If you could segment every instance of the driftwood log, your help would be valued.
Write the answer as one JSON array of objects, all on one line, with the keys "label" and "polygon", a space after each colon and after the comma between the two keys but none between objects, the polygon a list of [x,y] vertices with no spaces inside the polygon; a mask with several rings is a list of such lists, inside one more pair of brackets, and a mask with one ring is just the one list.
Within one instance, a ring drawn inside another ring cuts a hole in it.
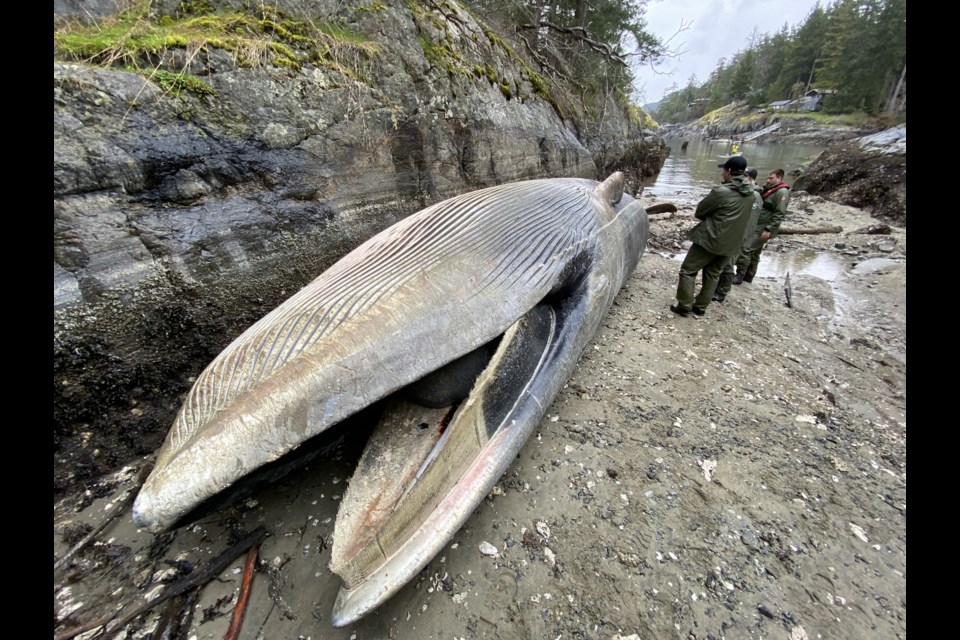
[{"label": "driftwood log", "polygon": [[666,213],[676,213],[678,209],[674,203],[667,202],[665,203],[658,203],[646,208],[646,211],[649,216]]},{"label": "driftwood log", "polygon": [[674,203],[667,202],[663,203],[659,203],[646,207],[647,214],[650,221],[660,220],[673,218],[679,208]]},{"label": "driftwood log", "polygon": [[839,233],[843,231],[843,228],[839,226],[829,226],[827,227],[821,227],[808,229],[792,228],[779,228],[778,235],[818,234]]}]

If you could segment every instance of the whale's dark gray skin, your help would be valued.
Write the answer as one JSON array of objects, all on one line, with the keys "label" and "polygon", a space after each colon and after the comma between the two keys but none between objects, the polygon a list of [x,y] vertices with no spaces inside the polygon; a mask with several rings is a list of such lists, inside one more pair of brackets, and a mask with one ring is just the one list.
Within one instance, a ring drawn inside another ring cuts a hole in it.
[{"label": "whale's dark gray skin", "polygon": [[343,626],[370,612],[406,583],[444,546],[502,475],[573,370],[643,251],[650,227],[641,203],[623,193],[623,175],[617,172],[603,182],[560,178],[511,183],[459,195],[418,212],[369,239],[238,337],[200,375],[187,397],[134,504],[134,522],[154,532],[169,528],[193,508],[259,467],[275,460],[319,432],[396,391],[359,464],[337,519],[330,567],[345,580],[333,611],[333,624]]}]

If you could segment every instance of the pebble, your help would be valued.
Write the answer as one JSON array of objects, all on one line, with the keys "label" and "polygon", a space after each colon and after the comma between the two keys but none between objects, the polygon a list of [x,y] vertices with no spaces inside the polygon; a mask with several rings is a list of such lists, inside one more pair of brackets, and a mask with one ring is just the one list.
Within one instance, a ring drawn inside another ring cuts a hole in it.
[{"label": "pebble", "polygon": [[792,627],[790,634],[790,640],[808,640],[808,636],[802,626]]},{"label": "pebble", "polygon": [[544,551],[545,561],[552,567],[556,567],[556,559],[555,555],[553,551],[547,547],[544,547]]},{"label": "pebble", "polygon": [[866,543],[870,541],[869,540],[864,530],[860,527],[852,523],[849,523],[851,530],[857,538]]},{"label": "pebble", "polygon": [[551,535],[550,527],[546,523],[541,521],[536,523],[536,529],[544,538],[549,539]]}]

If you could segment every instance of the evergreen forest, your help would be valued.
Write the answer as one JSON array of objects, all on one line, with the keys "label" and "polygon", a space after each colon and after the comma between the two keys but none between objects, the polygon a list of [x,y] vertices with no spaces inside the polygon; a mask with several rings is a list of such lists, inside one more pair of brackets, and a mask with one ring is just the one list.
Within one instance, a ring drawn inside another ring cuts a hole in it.
[{"label": "evergreen forest", "polygon": [[722,59],[703,83],[693,75],[682,88],[676,86],[658,103],[654,114],[660,123],[683,123],[730,103],[761,107],[777,101],[794,100],[813,90],[824,93],[822,112],[830,114],[862,113],[873,116],[884,115],[905,118],[906,72],[906,0],[838,0],[832,4],[817,4],[801,24],[789,30],[786,25],[773,35],[752,33],[745,48],[729,59]]}]

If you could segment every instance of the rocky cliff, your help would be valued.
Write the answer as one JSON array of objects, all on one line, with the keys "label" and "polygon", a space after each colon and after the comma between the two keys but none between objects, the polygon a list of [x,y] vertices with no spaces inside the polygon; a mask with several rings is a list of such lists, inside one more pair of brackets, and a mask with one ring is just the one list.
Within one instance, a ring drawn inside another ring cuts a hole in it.
[{"label": "rocky cliff", "polygon": [[[415,211],[457,193],[514,180],[559,176],[601,178],[614,169],[624,170],[634,192],[642,176],[657,173],[669,151],[658,134],[643,127],[637,112],[611,96],[587,109],[555,82],[546,81],[514,46],[456,2],[373,2],[351,5],[297,1],[247,9],[247,3],[154,3],[140,20],[166,28],[163,44],[134,53],[119,46],[99,53],[86,53],[82,38],[56,40],[79,60],[54,62],[54,411],[56,490],[60,490],[157,448],[195,375],[239,333],[367,237]],[[68,24],[76,15],[108,20],[117,8],[108,1],[57,0],[55,23]],[[191,40],[179,33],[202,33]]]}]

